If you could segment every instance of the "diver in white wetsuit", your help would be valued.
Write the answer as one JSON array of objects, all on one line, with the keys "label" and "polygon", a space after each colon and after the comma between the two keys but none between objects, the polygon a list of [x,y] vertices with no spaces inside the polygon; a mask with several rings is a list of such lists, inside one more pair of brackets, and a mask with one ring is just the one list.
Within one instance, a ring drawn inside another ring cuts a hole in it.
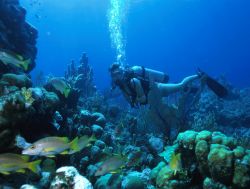
[{"label": "diver in white wetsuit", "polygon": [[131,105],[133,107],[137,105],[144,105],[148,104],[148,95],[150,91],[150,86],[151,86],[150,82],[154,82],[157,87],[159,93],[161,97],[165,97],[171,94],[182,90],[186,88],[188,84],[192,83],[195,80],[199,79],[204,74],[200,74],[189,76],[183,79],[182,82],[174,84],[172,83],[168,83],[169,77],[165,73],[146,68],[140,66],[124,67],[117,63],[111,65],[109,70],[111,74],[113,89],[117,86],[120,88],[124,95],[127,100]]}]

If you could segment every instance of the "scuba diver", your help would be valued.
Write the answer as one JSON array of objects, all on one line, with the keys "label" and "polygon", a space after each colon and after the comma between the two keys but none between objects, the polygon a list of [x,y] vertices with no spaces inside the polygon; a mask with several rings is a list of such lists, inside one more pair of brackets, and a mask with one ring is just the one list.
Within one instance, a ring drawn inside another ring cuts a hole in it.
[{"label": "scuba diver", "polygon": [[[130,67],[128,66],[124,67],[118,63],[113,63],[109,69],[111,75],[112,81],[112,89],[119,87],[127,101],[129,102],[132,107],[138,107],[141,105],[150,105],[150,111],[154,113],[159,120],[166,126],[167,125],[164,129],[167,135],[170,136],[171,125],[173,125],[180,120],[177,113],[172,109],[164,104],[161,97],[166,97],[174,93],[181,92],[190,92],[194,91],[196,93],[202,90],[202,86],[205,84],[219,97],[223,98],[227,96],[228,92],[226,88],[205,73],[198,69],[197,74],[186,77],[179,83],[168,83],[169,79],[168,75],[162,72],[146,68],[142,66],[134,66]],[[190,87],[190,84],[197,80],[201,80],[201,87],[195,88]]]},{"label": "scuba diver", "polygon": [[112,89],[114,89],[118,86],[121,90],[126,99],[130,104],[133,108],[137,105],[144,105],[148,104],[148,95],[150,91],[151,85],[150,83],[152,82],[157,86],[158,92],[161,97],[165,97],[171,94],[187,89],[188,85],[194,81],[199,79],[207,84],[209,88],[213,91],[220,97],[225,97],[227,94],[227,90],[223,86],[203,72],[199,69],[197,74],[186,77],[179,83],[173,84],[175,83],[168,83],[169,79],[168,75],[162,72],[146,68],[140,66],[124,67],[118,63],[113,63],[109,69],[111,75],[112,81]]}]

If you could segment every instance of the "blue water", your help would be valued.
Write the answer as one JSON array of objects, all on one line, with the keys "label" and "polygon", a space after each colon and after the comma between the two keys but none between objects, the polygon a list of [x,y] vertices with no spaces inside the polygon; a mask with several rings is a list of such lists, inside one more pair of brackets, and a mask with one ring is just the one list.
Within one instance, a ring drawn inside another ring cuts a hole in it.
[{"label": "blue water", "polygon": [[[249,74],[250,70],[250,0],[244,0],[239,1],[233,0],[120,0],[124,6],[120,15],[121,33],[123,38],[122,42],[124,46],[125,58],[124,62],[133,65],[140,65],[164,71],[170,75],[171,81],[175,82],[181,80],[184,76],[195,73],[196,68],[200,67],[211,75],[216,76],[224,75],[234,86],[241,87],[250,86]],[[109,79],[108,68],[111,63],[116,60],[117,54],[116,47],[112,46],[112,41],[110,33],[108,12],[110,9],[110,4],[111,0],[72,0],[68,1],[64,0],[21,0],[22,4],[27,10],[29,22],[33,24],[39,31],[37,65],[33,73],[35,75],[37,71],[43,70],[46,74],[50,73],[56,76],[63,76],[67,66],[71,59],[79,60],[78,59],[84,50],[89,54],[90,64],[94,67],[95,80],[97,87],[101,89],[109,86]]]}]

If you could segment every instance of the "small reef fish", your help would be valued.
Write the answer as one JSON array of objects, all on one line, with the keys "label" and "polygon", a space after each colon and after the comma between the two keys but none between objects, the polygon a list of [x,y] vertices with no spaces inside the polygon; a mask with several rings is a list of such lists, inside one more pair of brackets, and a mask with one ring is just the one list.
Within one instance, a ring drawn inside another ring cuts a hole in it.
[{"label": "small reef fish", "polygon": [[76,137],[71,143],[67,137],[47,137],[37,141],[27,148],[22,151],[22,154],[29,155],[42,156],[53,157],[58,154],[69,154],[69,150],[78,150],[78,137]]},{"label": "small reef fish", "polygon": [[108,173],[118,173],[119,171],[119,169],[123,168],[126,164],[128,160],[128,158],[121,155],[112,155],[114,156],[110,157],[103,162],[98,169],[95,174],[95,176],[100,176],[104,175]]},{"label": "small reef fish", "polygon": [[27,71],[31,62],[31,60],[30,59],[26,60],[21,56],[9,51],[5,50],[0,50],[0,60],[6,65],[13,65],[17,67],[21,68],[26,71]]},{"label": "small reef fish", "polygon": [[71,91],[71,86],[70,88],[69,84],[65,83],[67,82],[65,81],[61,78],[52,78],[51,80],[50,78],[49,84],[50,82],[52,86],[63,95],[65,96],[66,99],[69,95]]},{"label": "small reef fish", "polygon": [[22,154],[28,155],[41,156],[51,157],[55,157],[55,155],[62,154],[62,155],[67,154],[72,154],[80,151],[88,145],[88,142],[92,142],[94,140],[93,137],[88,138],[84,136],[79,139],[77,136],[73,141],[72,139],[71,143],[67,137],[48,137],[41,139],[37,141],[27,148],[22,151]]},{"label": "small reef fish", "polygon": [[86,135],[81,137],[78,139],[78,148],[76,149],[71,150],[69,153],[70,154],[72,154],[80,151],[86,147],[87,147],[92,143],[90,142],[95,142],[97,140],[95,136],[93,135],[90,137]]},{"label": "small reef fish", "polygon": [[169,163],[169,165],[170,169],[176,172],[177,171],[181,170],[182,168],[181,158],[181,154],[180,153],[176,154],[174,152],[171,156]]},{"label": "small reef fish", "polygon": [[29,158],[28,156],[24,156],[17,154],[6,153],[4,154],[0,154],[0,173],[3,174],[8,175],[15,172],[21,173],[25,173],[25,169],[28,169],[37,174],[40,172],[40,168],[39,166],[41,162],[41,160],[33,161],[34,162],[29,162]]}]

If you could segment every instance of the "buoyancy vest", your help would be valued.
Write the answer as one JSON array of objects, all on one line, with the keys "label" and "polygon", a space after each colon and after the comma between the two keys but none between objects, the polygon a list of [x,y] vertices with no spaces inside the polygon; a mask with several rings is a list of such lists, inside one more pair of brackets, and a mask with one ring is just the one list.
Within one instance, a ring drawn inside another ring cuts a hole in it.
[{"label": "buoyancy vest", "polygon": [[135,84],[134,82],[131,82],[133,78],[135,78],[139,80],[143,89],[143,91],[146,97],[146,101],[143,103],[139,103],[142,105],[146,105],[148,102],[148,95],[150,88],[150,81],[145,76],[146,73],[144,72],[146,71],[144,67],[140,67],[142,68],[142,75],[138,76],[139,75],[135,73],[131,67],[127,67],[124,74],[123,82],[119,84],[119,88],[128,96],[130,97],[130,103],[133,108],[137,103],[136,104],[136,100],[137,94]]}]

